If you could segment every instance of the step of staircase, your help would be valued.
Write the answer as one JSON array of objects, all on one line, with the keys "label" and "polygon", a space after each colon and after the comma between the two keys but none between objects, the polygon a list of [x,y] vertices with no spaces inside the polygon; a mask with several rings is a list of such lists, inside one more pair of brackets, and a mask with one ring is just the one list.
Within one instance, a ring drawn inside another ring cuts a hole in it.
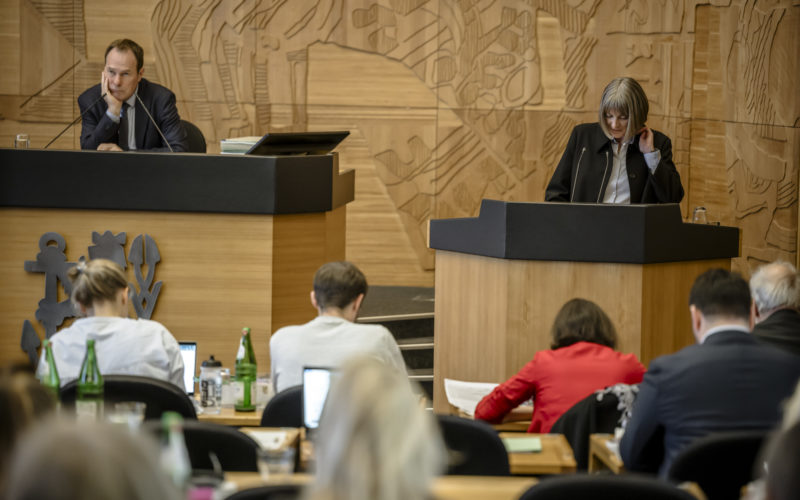
[{"label": "step of staircase", "polygon": [[431,400],[433,396],[433,351],[434,311],[434,288],[419,287],[371,286],[362,305],[357,323],[380,323],[390,331],[396,340],[406,363],[410,379],[418,383]]}]

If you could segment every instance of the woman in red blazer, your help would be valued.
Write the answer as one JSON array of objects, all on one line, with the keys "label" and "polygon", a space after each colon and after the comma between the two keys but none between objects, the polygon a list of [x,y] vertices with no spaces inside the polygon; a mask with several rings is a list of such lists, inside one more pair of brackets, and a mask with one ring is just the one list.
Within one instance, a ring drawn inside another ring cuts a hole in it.
[{"label": "woman in red blazer", "polygon": [[475,418],[495,423],[501,423],[505,416],[522,403],[533,397],[534,407],[532,419],[528,432],[547,433],[559,417],[573,405],[596,390],[619,383],[636,384],[641,382],[646,369],[633,354],[623,354],[614,350],[617,336],[614,326],[603,310],[593,302],[577,298],[567,302],[558,313],[551,330],[553,341],[551,350],[540,351],[521,370],[482,399],[476,407]]}]

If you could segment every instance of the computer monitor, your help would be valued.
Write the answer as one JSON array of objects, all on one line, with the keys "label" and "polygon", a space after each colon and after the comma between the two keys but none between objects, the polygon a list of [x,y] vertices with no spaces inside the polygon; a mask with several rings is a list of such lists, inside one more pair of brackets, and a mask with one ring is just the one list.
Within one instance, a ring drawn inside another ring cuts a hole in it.
[{"label": "computer monitor", "polygon": [[288,155],[323,155],[332,151],[343,140],[349,135],[349,131],[330,131],[326,132],[295,132],[267,133],[244,154],[250,155],[273,156]]},{"label": "computer monitor", "polygon": [[332,383],[335,378],[335,370],[324,367],[304,367],[303,372],[303,420],[305,428],[310,431],[314,431],[318,428],[325,402]]},{"label": "computer monitor", "polygon": [[197,350],[197,346],[195,342],[179,342],[180,352],[183,359],[184,367],[184,384],[187,394],[192,395],[194,394],[194,383],[196,367]]}]

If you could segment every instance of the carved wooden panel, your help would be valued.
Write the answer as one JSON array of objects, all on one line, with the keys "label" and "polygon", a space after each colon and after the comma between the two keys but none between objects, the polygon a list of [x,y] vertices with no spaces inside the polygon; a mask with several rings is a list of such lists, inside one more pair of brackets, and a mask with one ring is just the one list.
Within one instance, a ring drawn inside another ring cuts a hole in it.
[{"label": "carved wooden panel", "polygon": [[[743,257],[733,266],[745,272],[761,262],[782,258],[797,261],[798,165],[800,161],[800,100],[795,82],[800,81],[800,4],[795,0],[675,0],[654,2],[621,0],[502,0],[475,2],[436,0],[222,0],[214,3],[189,0],[145,0],[134,4],[93,0],[0,0],[0,143],[10,147],[15,132],[31,133],[33,147],[41,147],[77,114],[75,97],[99,79],[106,44],[115,37],[129,36],[145,48],[145,76],[175,90],[182,116],[200,126],[213,153],[222,138],[281,130],[349,129],[352,134],[340,149],[342,167],[357,169],[356,201],[348,209],[347,255],[377,284],[433,285],[433,256],[424,243],[430,217],[474,216],[482,198],[539,201],[574,124],[595,120],[600,94],[607,81],[619,75],[633,76],[643,84],[651,103],[649,125],[670,135],[686,193],[682,206],[685,217],[699,204],[707,207],[710,220],[741,227]],[[77,148],[78,126],[52,147]]]}]

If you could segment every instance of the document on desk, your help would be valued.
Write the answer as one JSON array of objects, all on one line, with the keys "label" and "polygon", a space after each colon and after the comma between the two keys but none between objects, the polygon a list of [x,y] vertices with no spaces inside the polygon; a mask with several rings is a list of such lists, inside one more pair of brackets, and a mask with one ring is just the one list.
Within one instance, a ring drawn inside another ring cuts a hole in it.
[{"label": "document on desk", "polygon": [[510,437],[502,438],[503,443],[509,453],[532,452],[541,452],[542,448],[541,438],[537,437],[529,437]]},{"label": "document on desk", "polygon": [[241,430],[251,437],[259,444],[261,448],[271,450],[278,450],[288,446],[289,436],[290,431],[278,430],[260,430],[247,428]]},{"label": "document on desk", "polygon": [[470,416],[474,416],[475,408],[482,398],[491,392],[498,384],[492,383],[470,382],[445,378],[444,381],[446,397],[449,403]]}]

